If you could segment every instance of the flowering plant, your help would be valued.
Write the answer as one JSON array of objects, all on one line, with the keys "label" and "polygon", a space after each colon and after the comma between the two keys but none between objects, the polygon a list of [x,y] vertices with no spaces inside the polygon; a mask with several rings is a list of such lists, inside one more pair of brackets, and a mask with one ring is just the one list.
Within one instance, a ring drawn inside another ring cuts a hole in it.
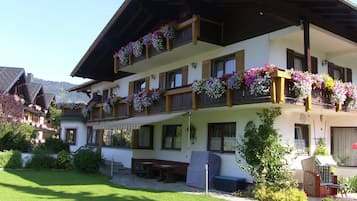
[{"label": "flowering plant", "polygon": [[346,103],[347,107],[350,107],[351,108],[355,106],[357,102],[357,86],[353,84],[350,82],[346,83],[345,82],[346,94]]},{"label": "flowering plant", "polygon": [[174,27],[170,24],[168,24],[166,25],[161,28],[163,33],[163,36],[166,38],[170,39],[174,39],[175,37],[175,32]]},{"label": "flowering plant", "polygon": [[240,89],[243,83],[243,78],[242,74],[239,74],[235,72],[231,74],[227,74],[223,76],[223,80],[224,79],[226,80],[227,88],[230,89]]},{"label": "flowering plant", "polygon": [[164,49],[164,41],[163,32],[162,34],[161,30],[159,30],[155,31],[152,35],[152,44],[154,48],[158,51],[160,51]]},{"label": "flowering plant", "polygon": [[312,74],[310,75],[312,82],[312,88],[315,89],[320,89],[320,91],[323,87],[323,83],[324,81],[322,76],[318,74]]},{"label": "flowering plant", "polygon": [[306,72],[296,71],[292,71],[292,80],[294,81],[294,85],[293,88],[298,98],[307,98],[307,97],[311,92],[312,88],[312,84],[313,82],[310,74]]},{"label": "flowering plant", "polygon": [[244,80],[245,84],[249,90],[249,91],[251,95],[260,96],[265,96],[269,94],[270,92],[271,79],[270,74],[278,69],[274,66],[269,66],[267,65],[263,68],[253,68],[249,70],[244,73]]},{"label": "flowering plant", "polygon": [[95,101],[91,101],[83,108],[82,113],[85,119],[86,117],[87,119],[89,112],[90,112],[92,111],[95,104],[96,104]]},{"label": "flowering plant", "polygon": [[119,59],[121,64],[126,65],[128,64],[129,60],[129,56],[132,52],[132,48],[130,43],[127,45],[122,47],[118,52]]},{"label": "flowering plant", "polygon": [[192,89],[194,93],[195,92],[197,94],[201,94],[204,90],[204,88],[206,80],[195,80],[192,85]]},{"label": "flowering plant", "polygon": [[143,44],[147,46],[152,44],[152,33],[149,33],[144,36],[143,37]]},{"label": "flowering plant", "polygon": [[323,88],[329,91],[332,91],[334,88],[334,82],[333,78],[326,74],[321,74],[321,76],[323,80]]},{"label": "flowering plant", "polygon": [[132,100],[133,106],[135,111],[140,112],[142,112],[143,111],[145,107],[149,107],[153,104],[159,101],[161,97],[162,91],[158,88],[154,89],[150,89],[152,90],[148,91],[149,92],[145,91],[145,90],[131,96],[132,98],[127,97],[127,101],[130,105],[131,103]]},{"label": "flowering plant", "polygon": [[346,89],[344,83],[340,81],[334,81],[334,86],[332,90],[332,92],[331,99],[332,103],[343,104],[345,101],[347,97],[346,96]]},{"label": "flowering plant", "polygon": [[209,78],[205,83],[204,87],[205,93],[207,96],[213,99],[219,99],[224,94],[225,90],[225,83],[219,79],[217,78]]},{"label": "flowering plant", "polygon": [[142,55],[143,51],[143,44],[140,40],[136,40],[138,41],[130,42],[130,46],[132,47],[132,52],[135,57],[138,57]]}]

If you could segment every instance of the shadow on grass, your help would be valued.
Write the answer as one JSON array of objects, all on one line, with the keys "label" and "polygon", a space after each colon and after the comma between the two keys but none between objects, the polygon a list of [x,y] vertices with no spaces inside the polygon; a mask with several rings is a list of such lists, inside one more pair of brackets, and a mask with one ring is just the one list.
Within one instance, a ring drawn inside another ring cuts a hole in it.
[{"label": "shadow on grass", "polygon": [[43,199],[43,200],[60,199],[67,200],[67,199],[79,201],[95,200],[98,201],[119,201],[117,200],[124,201],[155,201],[145,196],[139,196],[141,197],[130,195],[122,195],[113,193],[105,195],[93,195],[92,193],[84,192],[74,193],[70,193],[62,191],[54,191],[46,188],[40,187],[21,186],[9,184],[0,183],[0,186],[4,186],[5,187],[14,189],[15,191],[22,192],[27,194],[36,195],[38,200]]}]

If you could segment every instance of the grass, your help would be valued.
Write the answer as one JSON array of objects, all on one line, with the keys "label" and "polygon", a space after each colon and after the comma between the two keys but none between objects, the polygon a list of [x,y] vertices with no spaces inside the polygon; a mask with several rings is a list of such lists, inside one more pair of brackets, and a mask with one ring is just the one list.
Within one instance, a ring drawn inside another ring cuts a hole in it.
[{"label": "grass", "polygon": [[144,190],[135,190],[118,187],[111,185],[108,177],[98,174],[85,174],[74,171],[46,170],[0,170],[0,201],[38,201],[42,200],[61,201],[85,201],[89,200],[104,201],[161,201],[159,200],[166,201],[218,201],[219,199],[204,195],[195,195],[173,192],[154,191]]}]

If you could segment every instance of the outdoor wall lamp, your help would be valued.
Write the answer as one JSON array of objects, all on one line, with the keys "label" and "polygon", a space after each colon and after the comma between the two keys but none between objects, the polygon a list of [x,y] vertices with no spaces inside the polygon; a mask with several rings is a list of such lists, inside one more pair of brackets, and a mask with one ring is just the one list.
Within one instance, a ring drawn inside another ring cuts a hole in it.
[{"label": "outdoor wall lamp", "polygon": [[150,76],[152,80],[155,80],[156,79],[156,75],[155,74],[151,74]]},{"label": "outdoor wall lamp", "polygon": [[196,69],[197,67],[197,63],[196,62],[192,62],[191,64],[192,68]]}]

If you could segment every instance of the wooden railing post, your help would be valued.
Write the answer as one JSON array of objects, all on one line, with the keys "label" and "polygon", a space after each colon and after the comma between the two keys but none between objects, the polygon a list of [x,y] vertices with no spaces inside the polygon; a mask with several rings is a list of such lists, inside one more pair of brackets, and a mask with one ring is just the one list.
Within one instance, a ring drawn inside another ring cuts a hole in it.
[{"label": "wooden railing post", "polygon": [[197,94],[196,93],[192,91],[192,108],[193,110],[197,110],[198,108]]},{"label": "wooden railing post", "polygon": [[115,117],[117,113],[115,105],[116,105],[115,103],[112,107],[111,105],[112,109],[112,117],[114,118]]},{"label": "wooden railing post", "polygon": [[289,73],[282,71],[278,70],[274,72],[273,71],[271,78],[272,76],[271,96],[272,94],[272,103],[276,103],[281,104],[285,102],[285,79],[291,79],[291,75]]},{"label": "wooden railing post", "polygon": [[165,108],[166,112],[169,112],[167,113],[171,112],[171,105],[172,101],[171,103],[172,98],[171,100],[171,95],[167,95],[165,96],[166,98],[166,103]]},{"label": "wooden railing post", "polygon": [[113,56],[114,64],[114,74],[117,74],[119,71],[119,58],[117,53],[116,52]]},{"label": "wooden railing post", "polygon": [[305,111],[307,112],[311,111],[312,105],[312,97],[311,92],[310,92],[305,100]]},{"label": "wooden railing post", "polygon": [[228,107],[232,107],[233,103],[232,98],[232,89],[228,89],[227,87],[226,93],[227,105]]},{"label": "wooden railing post", "polygon": [[99,108],[99,119],[101,119],[101,121],[104,117],[103,105],[100,105]]},{"label": "wooden railing post", "polygon": [[195,46],[197,43],[197,41],[200,35],[200,19],[199,15],[193,15],[192,20],[192,42]]},{"label": "wooden railing post", "polygon": [[131,108],[130,104],[127,103],[126,106],[127,104],[127,116],[130,117],[132,116],[132,106]]}]

